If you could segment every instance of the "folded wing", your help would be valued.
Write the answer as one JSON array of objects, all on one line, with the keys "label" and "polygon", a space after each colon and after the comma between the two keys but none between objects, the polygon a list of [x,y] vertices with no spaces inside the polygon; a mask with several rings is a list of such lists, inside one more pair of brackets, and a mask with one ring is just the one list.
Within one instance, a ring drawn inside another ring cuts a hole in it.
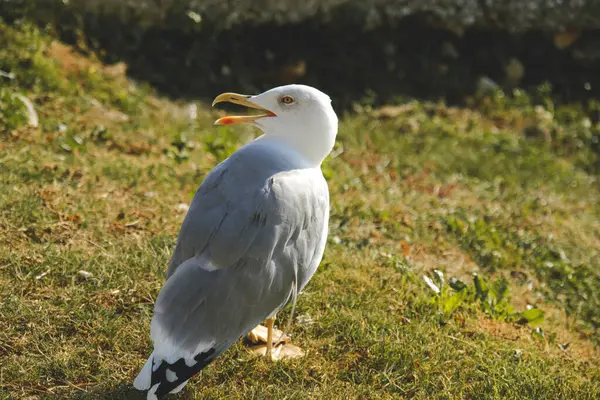
[{"label": "folded wing", "polygon": [[304,286],[316,268],[322,256],[328,211],[328,193],[326,184],[319,170],[290,170],[284,161],[266,163],[246,162],[245,157],[258,157],[259,148],[251,151],[240,151],[213,171],[197,191],[181,229],[176,248],[169,266],[168,278],[156,301],[151,333],[155,348],[145,374],[136,378],[136,387],[150,389],[149,398],[181,388],[189,378],[262,321],[286,305],[294,291]]}]

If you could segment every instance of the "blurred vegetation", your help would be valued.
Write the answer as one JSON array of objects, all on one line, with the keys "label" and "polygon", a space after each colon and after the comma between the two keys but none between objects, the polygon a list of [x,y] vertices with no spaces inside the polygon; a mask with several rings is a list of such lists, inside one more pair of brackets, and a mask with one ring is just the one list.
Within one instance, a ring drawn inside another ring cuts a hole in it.
[{"label": "blurred vegetation", "polygon": [[531,88],[547,81],[553,85],[555,100],[563,102],[598,97],[600,93],[600,59],[596,50],[600,42],[597,21],[600,13],[593,1],[574,4],[547,0],[486,2],[487,8],[472,0],[453,6],[454,1],[332,0],[323,2],[186,0],[94,0],[17,0],[3,3],[0,13],[9,20],[26,17],[42,25],[50,24],[62,38],[84,52],[94,51],[107,63],[126,61],[130,76],[152,84],[163,92],[177,97],[210,98],[216,93],[233,88],[251,92],[286,83],[299,82],[319,87],[332,95],[340,109],[349,109],[354,102],[370,95],[378,104],[388,102],[400,95],[434,98],[442,96],[451,102],[460,102],[477,91],[481,82],[489,82],[508,90],[516,86]]}]

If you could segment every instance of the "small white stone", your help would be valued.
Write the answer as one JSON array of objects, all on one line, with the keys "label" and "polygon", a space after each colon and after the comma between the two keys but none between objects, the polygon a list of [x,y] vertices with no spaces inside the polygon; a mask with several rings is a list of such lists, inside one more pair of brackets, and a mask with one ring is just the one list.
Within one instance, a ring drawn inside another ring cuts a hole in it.
[{"label": "small white stone", "polygon": [[93,277],[93,274],[89,272],[84,270],[80,270],[79,272],[78,270],[78,275],[84,278],[85,279],[89,279]]},{"label": "small white stone", "polygon": [[517,349],[515,350],[513,355],[516,360],[520,360],[523,352],[522,351],[521,349]]},{"label": "small white stone", "polygon": [[201,15],[196,12],[189,10],[191,11],[187,11],[186,14],[191,20],[197,24],[199,24],[202,22],[202,18]]},{"label": "small white stone", "polygon": [[49,269],[40,274],[35,277],[36,280],[38,280],[42,278],[47,275],[50,271]]},{"label": "small white stone", "polygon": [[440,293],[440,289],[439,288],[429,277],[425,276],[423,276],[423,279],[427,285],[434,293],[438,294]]}]

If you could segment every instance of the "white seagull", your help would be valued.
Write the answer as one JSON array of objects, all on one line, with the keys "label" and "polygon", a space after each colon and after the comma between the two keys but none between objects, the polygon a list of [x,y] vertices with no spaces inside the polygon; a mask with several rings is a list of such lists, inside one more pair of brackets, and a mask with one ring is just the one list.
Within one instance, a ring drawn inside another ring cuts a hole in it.
[{"label": "white seagull", "polygon": [[250,124],[259,128],[264,134],[238,150],[212,170],[198,189],[181,227],[174,253],[170,261],[166,281],[156,300],[150,332],[155,348],[133,384],[139,390],[148,390],[147,400],[167,394],[180,392],[189,379],[264,320],[268,329],[267,356],[271,356],[273,322],[275,315],[289,303],[295,303],[296,296],[305,286],[315,272],[322,258],[328,233],[329,195],[327,183],[321,172],[321,163],[333,148],[338,128],[338,119],[328,96],[315,88],[302,85],[286,85],[255,96],[226,93],[217,96],[213,103],[229,102],[264,111],[261,115],[231,116],[218,119],[214,125]]}]

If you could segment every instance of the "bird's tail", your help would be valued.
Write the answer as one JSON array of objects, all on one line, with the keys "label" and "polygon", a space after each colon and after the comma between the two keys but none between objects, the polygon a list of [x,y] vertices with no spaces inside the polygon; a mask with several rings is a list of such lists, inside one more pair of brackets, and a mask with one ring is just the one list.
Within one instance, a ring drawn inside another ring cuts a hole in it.
[{"label": "bird's tail", "polygon": [[144,391],[148,391],[147,396],[147,400],[157,400],[159,397],[169,393],[173,394],[181,391],[191,377],[197,373],[207,365],[218,355],[215,351],[215,347],[198,354],[187,362],[183,357],[173,363],[169,363],[153,352],[134,381],[134,387],[139,390]]},{"label": "bird's tail", "polygon": [[135,379],[133,385],[138,390],[146,390],[150,389],[151,378],[153,362],[154,352],[150,355],[144,366],[138,375]]},{"label": "bird's tail", "polygon": [[[157,399],[156,391],[158,388],[158,384],[151,388],[152,384],[152,377],[155,353],[153,352],[148,359],[142,369],[138,375],[135,379],[133,385],[137,390],[144,391],[148,390],[147,400],[153,400]],[[177,393],[182,390],[188,381],[186,380],[174,389],[168,392],[172,394]],[[162,363],[162,359],[158,359],[158,364]]]}]

